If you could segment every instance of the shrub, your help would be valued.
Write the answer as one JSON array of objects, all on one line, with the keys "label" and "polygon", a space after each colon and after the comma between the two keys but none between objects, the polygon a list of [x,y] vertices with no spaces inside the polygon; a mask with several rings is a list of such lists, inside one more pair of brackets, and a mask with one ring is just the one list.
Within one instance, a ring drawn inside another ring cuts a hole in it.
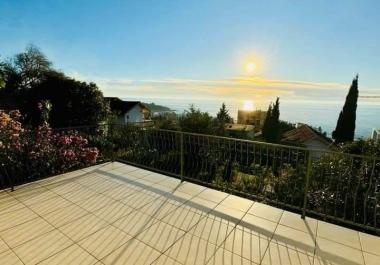
[{"label": "shrub", "polygon": [[48,123],[45,122],[35,130],[23,128],[20,120],[21,116],[19,110],[7,112],[0,110],[0,162],[2,170],[0,177],[1,180],[0,185],[7,185],[12,180],[8,179],[11,175],[13,183],[21,180],[32,179],[49,175],[61,173],[73,168],[95,164],[100,153],[96,147],[89,147],[87,138],[82,137],[77,131],[59,132],[53,132]]}]

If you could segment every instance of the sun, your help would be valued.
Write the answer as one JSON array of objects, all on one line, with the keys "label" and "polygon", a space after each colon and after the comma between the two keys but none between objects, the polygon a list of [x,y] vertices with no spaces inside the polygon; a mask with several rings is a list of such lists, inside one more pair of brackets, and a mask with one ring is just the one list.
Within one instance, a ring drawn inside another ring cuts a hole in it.
[{"label": "sun", "polygon": [[256,70],[257,66],[254,62],[248,62],[246,65],[246,70],[248,73],[252,73]]},{"label": "sun", "polygon": [[254,110],[254,106],[253,101],[249,100],[247,100],[243,102],[243,110],[250,111]]}]

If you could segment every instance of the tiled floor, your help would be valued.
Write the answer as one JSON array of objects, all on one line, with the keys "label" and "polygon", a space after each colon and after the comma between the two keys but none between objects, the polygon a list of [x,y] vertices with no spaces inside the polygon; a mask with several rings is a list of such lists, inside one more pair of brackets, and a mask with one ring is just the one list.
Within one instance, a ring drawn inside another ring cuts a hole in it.
[{"label": "tiled floor", "polygon": [[309,218],[304,221],[298,215],[259,203],[200,186],[134,167],[118,163],[107,163],[17,187],[14,192],[0,191],[0,264],[167,264],[190,265],[205,264],[211,265],[228,264],[261,264],[268,265],[309,264],[380,265],[380,238]]}]

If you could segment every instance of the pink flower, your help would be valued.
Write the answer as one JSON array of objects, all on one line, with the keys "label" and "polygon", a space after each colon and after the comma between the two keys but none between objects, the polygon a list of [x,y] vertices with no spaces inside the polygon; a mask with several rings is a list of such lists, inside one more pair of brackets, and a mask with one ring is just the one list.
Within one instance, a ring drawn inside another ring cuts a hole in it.
[{"label": "pink flower", "polygon": [[37,107],[41,112],[43,108],[43,104],[40,102],[37,103]]}]

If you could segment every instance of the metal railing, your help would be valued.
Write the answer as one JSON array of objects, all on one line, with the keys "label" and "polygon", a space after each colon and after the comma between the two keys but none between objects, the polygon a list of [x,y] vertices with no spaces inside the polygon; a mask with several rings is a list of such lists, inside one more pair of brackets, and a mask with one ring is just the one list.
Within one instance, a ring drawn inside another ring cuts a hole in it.
[{"label": "metal railing", "polygon": [[376,233],[380,233],[380,158],[322,150],[310,150],[305,148],[208,135],[155,129],[139,130],[114,127],[114,133],[121,139],[117,157],[122,161],[156,171],[172,175],[182,179],[204,184],[219,189],[300,213],[303,218],[307,215]]},{"label": "metal railing", "polygon": [[380,234],[380,158],[321,150],[311,150],[301,147],[290,146],[217,136],[123,125],[102,125],[59,129],[55,131],[63,133],[69,132],[78,134],[89,140],[89,145],[97,147],[101,153],[100,161],[117,160],[201,184],[297,212],[303,217],[310,216],[364,230]]}]

